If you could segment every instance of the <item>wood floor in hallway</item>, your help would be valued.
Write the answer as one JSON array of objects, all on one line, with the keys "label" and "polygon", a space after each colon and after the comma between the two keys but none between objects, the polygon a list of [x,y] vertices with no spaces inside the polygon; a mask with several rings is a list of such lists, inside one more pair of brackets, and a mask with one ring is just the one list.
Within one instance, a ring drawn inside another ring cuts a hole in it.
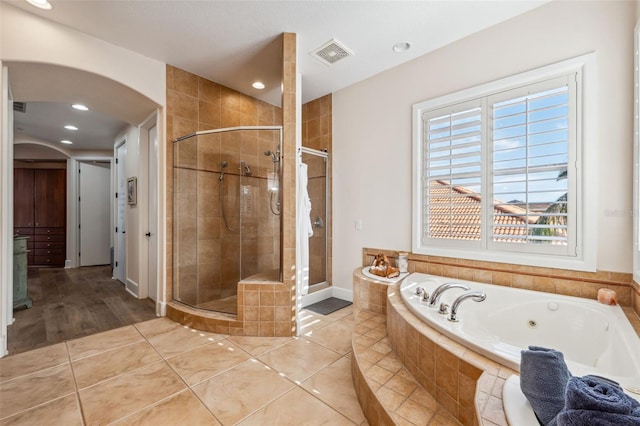
[{"label": "wood floor in hallway", "polygon": [[15,354],[85,336],[156,318],[154,302],[149,299],[137,299],[127,292],[122,282],[112,279],[111,268],[107,265],[66,269],[62,268],[28,268],[28,294],[34,303],[31,309],[18,309],[14,311],[15,323],[8,327],[8,346],[9,354]]}]

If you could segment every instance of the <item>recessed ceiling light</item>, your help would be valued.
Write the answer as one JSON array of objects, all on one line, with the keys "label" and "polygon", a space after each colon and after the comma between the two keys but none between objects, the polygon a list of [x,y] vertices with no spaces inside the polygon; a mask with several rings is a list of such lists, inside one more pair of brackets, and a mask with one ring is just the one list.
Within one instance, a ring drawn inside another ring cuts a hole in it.
[{"label": "recessed ceiling light", "polygon": [[27,2],[36,7],[46,10],[50,10],[52,9],[52,5],[46,0],[26,0]]},{"label": "recessed ceiling light", "polygon": [[396,43],[393,47],[393,51],[397,53],[401,53],[407,51],[411,48],[411,44],[407,42],[398,42],[400,43]]},{"label": "recessed ceiling light", "polygon": [[74,104],[71,106],[75,109],[82,111],[88,111],[88,107],[82,104]]},{"label": "recessed ceiling light", "polygon": [[255,82],[251,85],[256,89],[261,90],[265,88],[265,86],[262,82],[258,81]]},{"label": "recessed ceiling light", "polygon": [[73,144],[73,142],[68,140],[61,140],[60,142],[63,144]]},{"label": "recessed ceiling light", "polygon": [[75,131],[79,129],[75,126],[71,125],[65,125],[64,128],[68,130],[72,130]]}]

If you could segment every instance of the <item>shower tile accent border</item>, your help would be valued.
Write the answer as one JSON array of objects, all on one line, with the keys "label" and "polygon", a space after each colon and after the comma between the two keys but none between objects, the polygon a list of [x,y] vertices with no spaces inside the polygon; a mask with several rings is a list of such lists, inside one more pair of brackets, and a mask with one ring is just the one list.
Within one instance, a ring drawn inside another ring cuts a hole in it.
[{"label": "shower tile accent border", "polygon": [[[601,288],[608,288],[616,291],[619,305],[626,307],[632,307],[638,314],[640,307],[640,286],[632,281],[632,274],[606,271],[588,272],[539,267],[517,265],[424,255],[409,253],[409,272],[417,272],[504,286],[593,299],[597,298],[597,291]],[[384,253],[391,259],[397,259],[397,251],[392,250],[369,248],[363,248],[362,257],[362,265],[371,265],[377,253]]]}]

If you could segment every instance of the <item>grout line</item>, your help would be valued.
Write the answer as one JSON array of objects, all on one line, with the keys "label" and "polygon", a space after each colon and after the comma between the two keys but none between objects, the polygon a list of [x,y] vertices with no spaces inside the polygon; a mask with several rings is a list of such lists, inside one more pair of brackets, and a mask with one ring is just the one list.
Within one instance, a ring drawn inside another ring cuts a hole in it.
[{"label": "grout line", "polygon": [[69,348],[65,340],[65,348],[67,352],[67,356],[69,361],[69,365],[71,372],[75,390],[74,392],[77,405],[80,413],[82,424],[84,425],[86,424],[85,415],[79,393],[79,390],[77,380],[70,353]]}]

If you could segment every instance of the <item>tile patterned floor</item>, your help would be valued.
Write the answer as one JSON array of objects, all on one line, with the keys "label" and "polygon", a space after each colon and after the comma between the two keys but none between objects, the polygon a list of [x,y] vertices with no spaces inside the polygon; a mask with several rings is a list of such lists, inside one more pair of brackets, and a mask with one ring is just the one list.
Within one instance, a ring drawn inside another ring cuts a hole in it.
[{"label": "tile patterned floor", "polygon": [[184,327],[164,317],[6,357],[0,360],[0,425],[236,425],[362,425],[367,423],[358,403],[352,381],[350,365],[351,333],[353,326],[352,308],[348,307],[326,316],[303,310],[301,338],[266,338],[229,336],[202,332]]}]

